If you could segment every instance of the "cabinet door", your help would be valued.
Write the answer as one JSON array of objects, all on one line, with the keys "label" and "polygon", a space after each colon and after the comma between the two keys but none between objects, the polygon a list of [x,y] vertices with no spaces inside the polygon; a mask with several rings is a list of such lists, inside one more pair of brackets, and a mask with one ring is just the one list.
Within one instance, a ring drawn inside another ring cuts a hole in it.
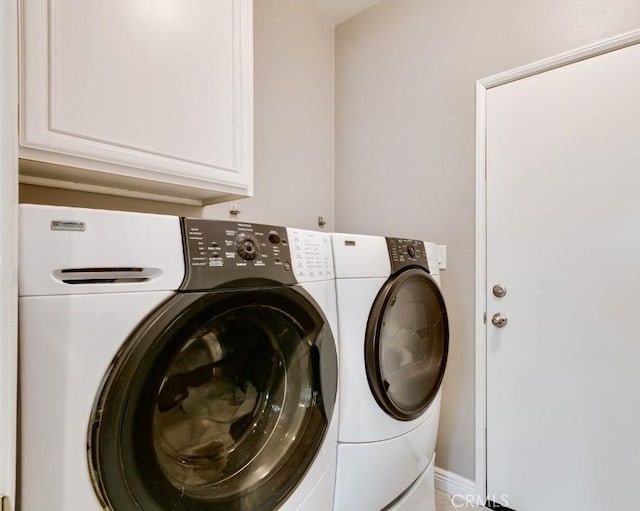
[{"label": "cabinet door", "polygon": [[[70,0],[22,0],[21,41],[21,131],[20,135],[23,181],[44,178],[188,197],[209,203],[220,195],[246,195],[251,193],[252,164],[252,4],[250,0]],[[52,163],[59,166],[35,165],[25,160]]]}]

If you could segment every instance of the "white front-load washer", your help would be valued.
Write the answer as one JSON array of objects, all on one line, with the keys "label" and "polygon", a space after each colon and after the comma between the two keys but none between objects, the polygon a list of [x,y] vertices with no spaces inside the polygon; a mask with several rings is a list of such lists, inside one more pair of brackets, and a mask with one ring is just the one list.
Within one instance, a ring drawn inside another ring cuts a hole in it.
[{"label": "white front-load washer", "polygon": [[20,503],[22,511],[51,511],[280,510],[327,511],[333,503],[337,436],[337,364],[335,287],[329,234],[266,225],[96,210],[25,205],[20,207]]},{"label": "white front-load washer", "polygon": [[439,285],[439,249],[437,245],[419,240],[335,233],[332,237],[335,265],[340,345],[340,417],[335,511],[374,511],[392,509],[399,511],[434,511],[434,463],[441,394],[440,389],[448,354],[448,319],[444,300]]}]

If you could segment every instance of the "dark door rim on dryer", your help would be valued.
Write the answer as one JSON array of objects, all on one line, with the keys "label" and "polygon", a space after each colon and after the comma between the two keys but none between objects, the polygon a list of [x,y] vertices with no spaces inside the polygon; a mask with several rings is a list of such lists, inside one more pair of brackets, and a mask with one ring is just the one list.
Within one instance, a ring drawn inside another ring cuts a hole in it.
[{"label": "dark door rim on dryer", "polygon": [[[373,395],[379,406],[394,419],[405,421],[417,419],[425,412],[438,393],[444,376],[448,354],[449,335],[448,316],[443,296],[437,284],[427,271],[417,266],[410,266],[391,276],[378,292],[370,312],[365,333],[365,363],[368,382]],[[396,315],[393,306],[398,310],[398,299],[405,307]]]},{"label": "dark door rim on dryer", "polygon": [[313,463],[324,441],[336,401],[337,373],[336,346],[328,322],[313,299],[299,286],[268,286],[175,294],[145,319],[123,345],[106,373],[94,405],[88,433],[89,469],[98,498],[110,509],[221,511],[276,509],[290,496]]}]

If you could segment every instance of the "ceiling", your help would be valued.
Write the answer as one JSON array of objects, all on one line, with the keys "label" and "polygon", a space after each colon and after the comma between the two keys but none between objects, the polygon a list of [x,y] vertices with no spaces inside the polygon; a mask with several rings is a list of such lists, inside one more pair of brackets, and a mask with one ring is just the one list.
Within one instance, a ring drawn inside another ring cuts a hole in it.
[{"label": "ceiling", "polygon": [[315,10],[324,18],[335,26],[355,15],[365,10],[381,0],[302,0]]}]

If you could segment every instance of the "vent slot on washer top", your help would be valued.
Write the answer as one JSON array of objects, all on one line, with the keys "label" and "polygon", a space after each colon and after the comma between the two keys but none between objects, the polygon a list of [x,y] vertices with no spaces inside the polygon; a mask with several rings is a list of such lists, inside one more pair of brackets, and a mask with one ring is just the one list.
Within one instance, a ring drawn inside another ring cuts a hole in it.
[{"label": "vent slot on washer top", "polygon": [[149,281],[158,277],[162,272],[156,268],[128,267],[88,267],[86,268],[68,268],[56,270],[52,273],[55,279],[64,283],[73,285],[82,284],[106,284],[129,283],[140,283]]}]

